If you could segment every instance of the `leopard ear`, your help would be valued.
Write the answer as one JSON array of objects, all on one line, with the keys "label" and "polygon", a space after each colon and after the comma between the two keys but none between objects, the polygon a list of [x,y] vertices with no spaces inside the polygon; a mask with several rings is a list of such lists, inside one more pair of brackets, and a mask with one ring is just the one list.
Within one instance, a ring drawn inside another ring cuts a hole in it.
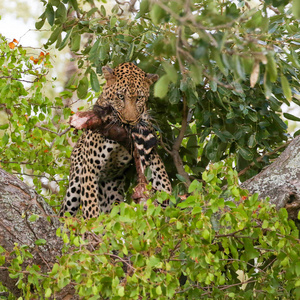
[{"label": "leopard ear", "polygon": [[106,84],[107,86],[112,85],[115,81],[115,75],[113,73],[113,69],[109,68],[111,67],[105,66],[103,68],[102,66],[102,70],[105,80],[106,80]]},{"label": "leopard ear", "polygon": [[159,78],[160,77],[156,74],[152,74],[148,73],[146,75],[146,81],[149,85],[149,86],[156,82]]}]

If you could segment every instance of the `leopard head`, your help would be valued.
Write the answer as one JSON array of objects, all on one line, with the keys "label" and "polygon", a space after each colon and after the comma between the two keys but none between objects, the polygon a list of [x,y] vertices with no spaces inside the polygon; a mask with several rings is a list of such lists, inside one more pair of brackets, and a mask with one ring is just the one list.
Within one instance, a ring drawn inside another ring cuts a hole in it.
[{"label": "leopard head", "polygon": [[102,68],[103,73],[106,80],[106,84],[103,89],[103,92],[99,100],[99,104],[110,105],[122,123],[132,125],[136,125],[146,113],[146,105],[149,95],[149,91],[151,84],[158,80],[158,74],[150,74],[146,73],[131,62],[126,62],[113,69],[106,66]]}]

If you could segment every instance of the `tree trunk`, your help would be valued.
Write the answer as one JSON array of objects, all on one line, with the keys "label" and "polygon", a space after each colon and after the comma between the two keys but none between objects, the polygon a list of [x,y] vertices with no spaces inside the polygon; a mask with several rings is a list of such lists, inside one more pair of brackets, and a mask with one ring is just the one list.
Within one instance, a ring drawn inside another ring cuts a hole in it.
[{"label": "tree trunk", "polygon": [[[55,257],[61,255],[62,243],[61,239],[56,236],[56,231],[60,224],[58,218],[42,197],[20,180],[0,169],[0,244],[8,254],[14,250],[15,242],[19,245],[29,245],[33,258],[26,260],[23,266],[23,270],[29,265],[39,265],[44,273],[51,270],[52,266],[56,261]],[[289,216],[296,221],[300,205],[300,136],[293,140],[293,141],[274,163],[257,175],[242,184],[242,187],[248,189],[251,193],[258,192],[261,198],[269,196],[271,203],[275,204],[278,209],[284,207],[288,210]],[[22,292],[16,285],[16,279],[11,279],[7,268],[10,266],[10,256],[6,255],[7,259],[4,265],[0,267],[0,280],[16,297],[21,296]],[[61,291],[55,295],[57,299],[78,299],[72,286],[68,285]],[[36,246],[35,241],[40,239],[44,239],[48,242],[44,245]],[[34,221],[29,219],[31,215],[38,215],[38,219]]]},{"label": "tree trunk", "polygon": [[242,187],[250,191],[250,193],[259,193],[260,198],[270,197],[270,203],[275,204],[277,209],[286,208],[290,218],[296,221],[300,207],[300,135],[294,139],[280,156],[269,166],[253,177],[243,183]]},{"label": "tree trunk", "polygon": [[[0,169],[0,244],[8,254],[14,251],[15,243],[19,245],[28,245],[33,256],[31,259],[27,259],[22,266],[24,271],[27,265],[38,265],[44,273],[51,271],[53,265],[56,261],[56,256],[60,256],[63,244],[61,239],[56,236],[56,231],[60,224],[59,219],[43,198],[30,188],[23,182],[14,176]],[[17,297],[21,296],[22,292],[16,285],[16,279],[10,279],[8,269],[11,262],[11,256],[6,255],[6,261],[4,265],[0,267],[0,282],[12,292]],[[71,299],[70,296],[74,295],[74,290],[71,286],[67,286],[58,294],[56,294],[56,299]],[[48,242],[44,245],[37,246],[34,242],[40,239],[44,239]],[[37,215],[39,218],[34,221],[29,221],[31,215]]]}]

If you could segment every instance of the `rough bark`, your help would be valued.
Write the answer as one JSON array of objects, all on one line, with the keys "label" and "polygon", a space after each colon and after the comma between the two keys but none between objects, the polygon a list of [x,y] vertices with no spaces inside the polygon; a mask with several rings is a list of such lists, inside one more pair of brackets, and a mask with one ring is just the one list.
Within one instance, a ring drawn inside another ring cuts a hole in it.
[{"label": "rough bark", "polygon": [[293,140],[285,150],[272,164],[255,176],[243,183],[242,187],[250,191],[250,193],[259,193],[259,197],[262,198],[270,197],[270,203],[275,204],[277,209],[286,208],[291,219],[297,220],[298,213],[300,208],[300,135]]},{"label": "rough bark", "polygon": [[[58,218],[51,208],[40,195],[30,188],[23,182],[14,176],[0,169],[0,244],[5,250],[7,254],[11,253],[14,249],[16,242],[19,246],[24,245],[28,245],[33,258],[26,260],[23,266],[23,270],[29,265],[35,264],[41,267],[41,271],[46,272],[51,270],[53,265],[56,261],[56,256],[60,256],[62,247],[62,240],[56,236],[56,231],[60,224]],[[16,279],[11,279],[7,268],[10,266],[10,256],[6,255],[7,259],[5,265],[0,267],[0,282],[12,292],[17,297],[21,296],[21,291],[16,285]],[[56,295],[56,299],[68,299],[66,297],[74,295],[74,289],[70,286],[66,286],[61,292]],[[37,246],[34,242],[39,239],[45,239],[48,244]],[[34,222],[29,221],[30,216],[34,214],[40,217]]]}]

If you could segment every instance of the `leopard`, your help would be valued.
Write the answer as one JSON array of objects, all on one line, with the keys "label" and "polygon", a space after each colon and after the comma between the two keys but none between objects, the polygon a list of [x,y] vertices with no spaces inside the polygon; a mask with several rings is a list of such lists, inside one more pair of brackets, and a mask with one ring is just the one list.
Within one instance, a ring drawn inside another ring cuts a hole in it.
[{"label": "leopard", "polygon": [[[69,177],[69,184],[59,214],[62,218],[67,211],[72,216],[76,215],[81,206],[82,214],[84,219],[96,218],[103,213],[109,213],[114,205],[124,201],[126,171],[133,161],[133,150],[116,139],[111,139],[97,130],[87,129],[81,135],[73,149],[70,159],[71,163]],[[94,109],[109,109],[110,122],[119,124],[127,129],[140,156],[142,167],[151,169],[151,182],[153,190],[164,191],[170,194],[172,189],[170,180],[163,162],[156,150],[157,139],[147,107],[150,90],[150,86],[158,80],[159,76],[155,74],[147,73],[131,62],[125,62],[114,68],[107,66],[102,67],[102,72],[106,81],[101,94],[94,105]]]}]

